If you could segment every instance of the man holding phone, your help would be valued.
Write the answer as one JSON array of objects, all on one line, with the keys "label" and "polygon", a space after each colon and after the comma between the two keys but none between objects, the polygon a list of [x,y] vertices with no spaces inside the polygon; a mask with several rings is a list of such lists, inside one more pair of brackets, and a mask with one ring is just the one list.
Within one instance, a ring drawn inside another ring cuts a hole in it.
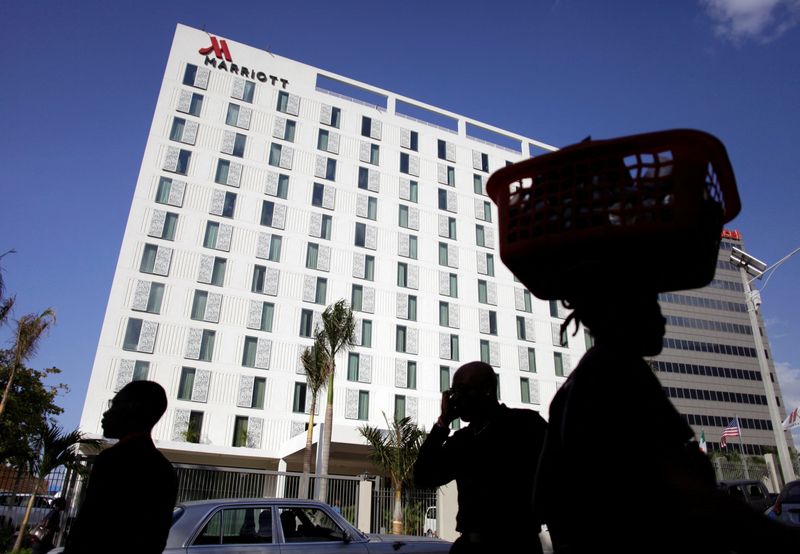
[{"label": "man holding phone", "polygon": [[[451,553],[477,553],[524,547],[527,552],[542,553],[538,535],[540,525],[532,510],[533,483],[547,424],[536,411],[509,408],[497,401],[497,375],[487,363],[475,361],[461,366],[454,375],[452,388],[442,394],[441,413],[422,446],[414,468],[415,485],[421,487],[438,487],[456,479],[459,509],[456,528],[461,534],[451,549]],[[458,418],[470,424],[450,435],[450,424]]]}]

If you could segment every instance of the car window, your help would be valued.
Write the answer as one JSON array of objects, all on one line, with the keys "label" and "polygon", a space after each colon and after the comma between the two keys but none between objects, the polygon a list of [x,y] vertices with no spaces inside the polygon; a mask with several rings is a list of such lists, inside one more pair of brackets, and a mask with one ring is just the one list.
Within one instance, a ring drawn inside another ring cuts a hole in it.
[{"label": "car window", "polygon": [[752,498],[764,498],[764,494],[759,486],[754,484],[749,487],[749,496]]},{"label": "car window", "polygon": [[800,503],[800,483],[799,485],[795,485],[788,488],[785,492],[785,497],[783,502],[788,503]]},{"label": "car window", "polygon": [[272,512],[270,507],[246,507],[244,508],[230,508],[219,511],[210,519],[192,544],[196,545],[219,544],[261,544],[273,542]]},{"label": "car window", "polygon": [[326,512],[319,508],[309,507],[282,507],[280,511],[280,519],[285,542],[307,542],[344,541],[345,532]]}]

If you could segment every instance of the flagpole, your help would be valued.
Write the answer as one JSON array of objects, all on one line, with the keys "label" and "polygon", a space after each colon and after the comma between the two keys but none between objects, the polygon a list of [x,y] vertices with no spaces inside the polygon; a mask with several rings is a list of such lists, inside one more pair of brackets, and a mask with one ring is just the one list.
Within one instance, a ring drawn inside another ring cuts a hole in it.
[{"label": "flagpole", "polygon": [[740,450],[742,458],[744,470],[745,479],[750,479],[748,466],[746,460],[746,454],[743,446],[742,435],[742,431],[740,423],[738,419],[738,415],[735,414],[735,421],[738,429],[738,433],[740,445]]}]

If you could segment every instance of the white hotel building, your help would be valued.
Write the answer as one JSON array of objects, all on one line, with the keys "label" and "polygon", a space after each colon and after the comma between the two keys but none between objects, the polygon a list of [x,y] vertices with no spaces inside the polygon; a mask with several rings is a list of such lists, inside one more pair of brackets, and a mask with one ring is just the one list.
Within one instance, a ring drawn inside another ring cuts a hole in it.
[{"label": "white hotel building", "polygon": [[99,436],[101,415],[117,390],[130,380],[147,378],[162,383],[169,397],[169,409],[153,432],[158,445],[173,462],[231,467],[298,470],[301,466],[309,399],[299,357],[327,305],[345,298],[356,312],[358,346],[337,358],[331,474],[356,474],[371,469],[357,427],[366,423],[385,427],[384,416],[409,415],[427,429],[438,415],[440,394],[460,364],[482,358],[497,369],[501,402],[513,407],[530,407],[547,415],[551,397],[586,350],[588,340],[583,331],[561,346],[558,333],[565,314],[560,306],[534,299],[498,259],[495,206],[484,192],[489,172],[553,147],[365,84],[179,24],[166,67],[118,261],[80,425],[82,431]]},{"label": "white hotel building", "polygon": [[154,431],[154,439],[173,461],[234,467],[299,468],[307,423],[305,381],[299,360],[326,305],[345,298],[356,311],[359,346],[337,358],[331,473],[356,474],[368,468],[363,442],[356,430],[362,423],[385,426],[384,416],[410,415],[426,428],[437,418],[440,394],[460,364],[483,357],[498,370],[501,402],[547,411],[550,398],[585,350],[583,335],[570,338],[568,347],[558,345],[559,320],[547,303],[534,299],[500,262],[496,234],[496,209],[484,191],[490,171],[552,147],[395,94],[179,24],[175,34],[145,151],[115,274],[81,422],[83,432],[101,434],[100,419],[115,391],[132,379],[146,378],[163,384],[169,398],[169,410]]}]

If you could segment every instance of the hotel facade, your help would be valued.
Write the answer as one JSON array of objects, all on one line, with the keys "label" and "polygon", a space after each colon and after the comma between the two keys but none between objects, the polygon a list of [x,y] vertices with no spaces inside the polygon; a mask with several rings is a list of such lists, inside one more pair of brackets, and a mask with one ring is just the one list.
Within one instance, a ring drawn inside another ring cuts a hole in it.
[{"label": "hotel facade", "polygon": [[[499,260],[496,209],[484,191],[489,174],[500,167],[554,149],[548,145],[394,93],[179,24],[169,56],[127,222],[81,421],[82,432],[101,435],[100,419],[115,391],[133,379],[151,379],[165,386],[170,408],[153,431],[158,446],[176,463],[248,468],[299,470],[310,401],[299,356],[311,344],[324,307],[345,298],[356,315],[356,347],[337,356],[330,473],[354,475],[370,469],[366,447],[356,428],[365,423],[385,427],[385,418],[409,416],[427,428],[438,416],[440,396],[460,364],[482,358],[498,371],[500,400],[510,406],[534,408],[547,416],[551,398],[592,342],[583,330],[561,343],[560,327],[566,314],[563,306],[534,299]],[[753,427],[745,440],[754,452],[773,444],[756,359],[749,356],[752,343],[737,270],[721,262],[717,280],[707,289],[661,296],[668,323],[667,349],[653,363],[669,395],[698,431],[703,427],[710,442],[735,413]],[[321,423],[326,394],[322,393],[318,409]]]}]

